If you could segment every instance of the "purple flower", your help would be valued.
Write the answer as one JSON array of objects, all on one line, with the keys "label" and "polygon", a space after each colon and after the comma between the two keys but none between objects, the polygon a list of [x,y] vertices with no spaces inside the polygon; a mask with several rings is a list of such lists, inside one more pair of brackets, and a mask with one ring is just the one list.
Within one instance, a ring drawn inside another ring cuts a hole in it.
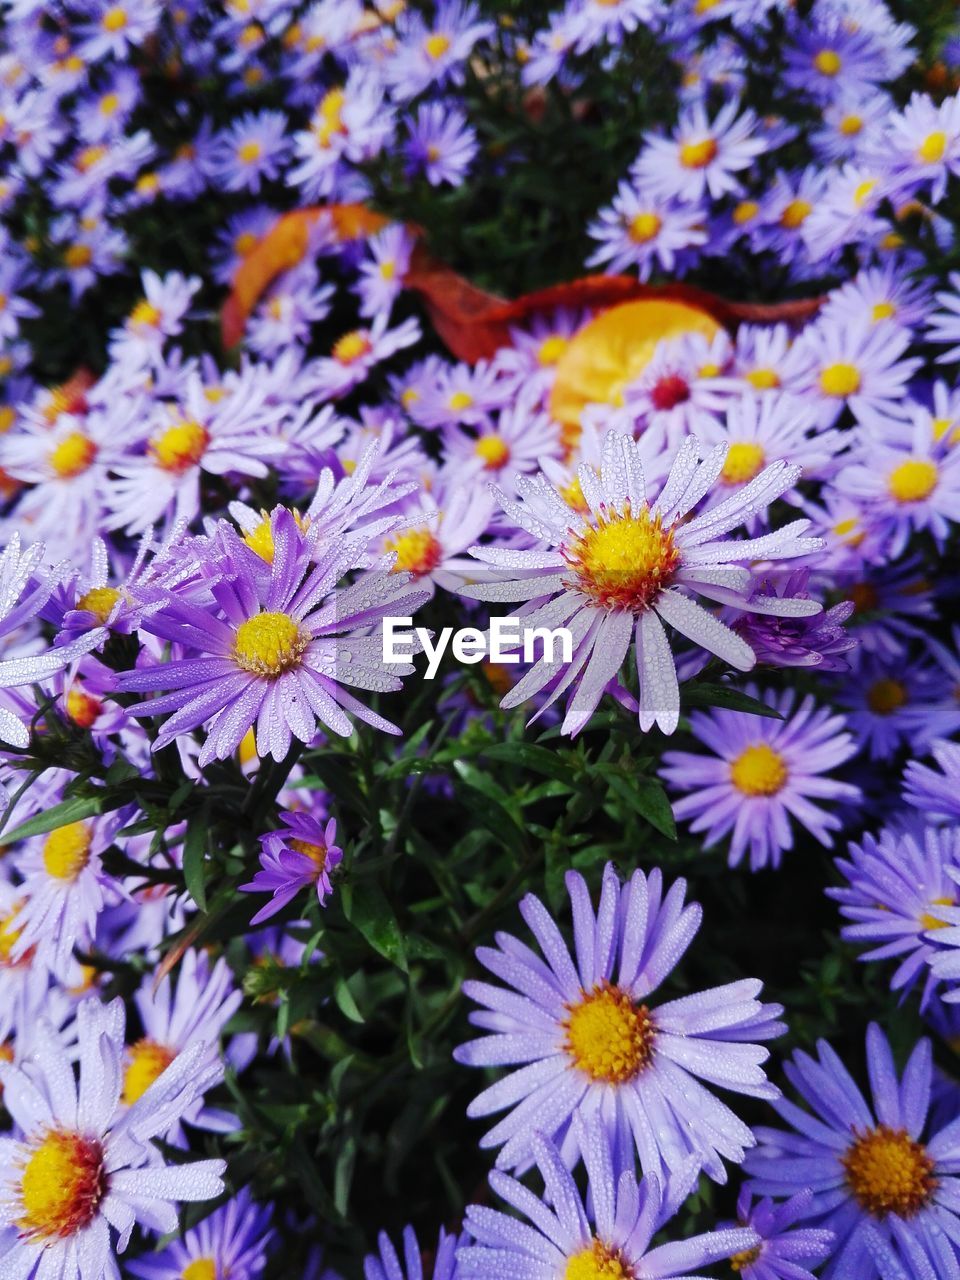
[{"label": "purple flower", "polygon": [[167,1167],[151,1139],[162,1133],[223,1073],[220,1064],[203,1065],[201,1045],[181,1055],[128,1111],[119,1110],[125,1014],[120,998],[106,1005],[90,998],[79,1006],[79,1090],[70,1054],[48,1024],[38,1027],[30,1060],[23,1068],[0,1062],[5,1105],[19,1129],[0,1143],[0,1225],[18,1228],[0,1236],[0,1265],[6,1274],[27,1280],[36,1274],[76,1275],[81,1280],[97,1280],[116,1271],[111,1249],[123,1252],[137,1223],[161,1234],[177,1230],[176,1202],[211,1200],[223,1191],[224,1161],[208,1159]]},{"label": "purple flower", "polygon": [[825,890],[829,896],[839,902],[841,914],[848,922],[840,932],[846,941],[870,946],[860,957],[865,961],[896,959],[900,962],[890,981],[892,990],[907,992],[923,977],[922,1009],[927,1008],[938,982],[931,969],[943,931],[949,924],[943,908],[956,905],[957,887],[949,872],[960,870],[960,830],[918,827],[912,831],[883,830],[877,838],[867,833],[860,844],[849,844],[849,860],[838,858],[835,863],[848,885]]},{"label": "purple flower", "polygon": [[947,822],[960,819],[960,744],[940,740],[930,743],[930,751],[940,771],[914,760],[907,762],[904,775],[904,798],[931,818]]},{"label": "purple flower", "polygon": [[[738,670],[750,670],[757,659],[748,644],[696,601],[689,592],[749,611],[753,577],[746,565],[755,560],[793,558],[819,549],[821,542],[801,537],[810,522],[802,519],[758,538],[736,541],[723,536],[795,484],[800,469],[777,461],[716,507],[686,519],[719,480],[727,455],[727,446],[717,446],[702,461],[699,442],[690,436],[681,444],[661,493],[650,503],[637,443],[612,431],[604,439],[600,471],[582,463],[577,473],[586,508],[581,516],[543,476],[515,480],[522,504],[495,490],[508,518],[542,544],[534,551],[486,545],[470,552],[491,568],[489,580],[463,589],[464,594],[486,601],[532,601],[522,615],[524,627],[568,627],[573,639],[573,661],[565,665],[543,656],[500,703],[511,709],[549,686],[551,690],[538,715],[572,687],[562,731],[573,735],[582,729],[634,646],[640,685],[639,722],[645,732],[656,723],[665,733],[675,732],[679,719],[679,684],[664,622]],[[766,599],[764,609],[794,616],[820,612],[815,600]]]},{"label": "purple flower", "polygon": [[[857,744],[846,728],[845,720],[807,695],[798,704],[796,691],[790,688],[778,694],[748,686],[746,691],[779,712],[781,720],[721,709],[691,714],[691,731],[712,753],[710,757],[676,750],[664,754],[661,774],[673,788],[689,793],[673,804],[677,820],[691,820],[691,832],[705,832],[705,849],[730,834],[729,865],[737,866],[749,850],[751,870],[779,866],[782,853],[793,848],[792,817],[824,846],[832,846],[832,833],[843,825],[833,809],[837,802],[856,803],[861,795],[858,787],[825,776],[856,754]],[[823,801],[831,802],[831,810],[820,807]]]},{"label": "purple flower", "polygon": [[931,1042],[919,1040],[899,1081],[886,1037],[875,1023],[867,1032],[867,1062],[873,1102],[871,1106],[831,1046],[818,1040],[818,1059],[799,1051],[785,1070],[809,1111],[785,1099],[772,1104],[792,1131],[757,1127],[758,1147],[746,1157],[754,1192],[786,1197],[807,1189],[813,1193],[802,1217],[835,1233],[836,1249],[823,1272],[823,1280],[943,1280],[960,1275],[954,1240],[960,1239],[960,1180],[956,1175],[960,1153],[960,1123],[926,1133],[932,1081]]},{"label": "purple flower", "polygon": [[446,183],[456,187],[462,182],[479,149],[476,133],[460,110],[439,102],[430,102],[419,106],[415,119],[407,123],[409,139],[406,145],[408,174],[414,175],[422,172],[433,187]]},{"label": "purple flower", "polygon": [[[369,1254],[364,1259],[364,1280],[424,1280],[424,1271],[419,1243],[414,1228],[406,1226],[403,1232],[403,1263],[399,1258],[396,1250],[385,1232],[380,1233],[378,1239],[378,1254]],[[439,1233],[430,1280],[453,1280],[457,1274],[456,1251],[458,1240],[456,1236],[441,1229]]]},{"label": "purple flower", "polygon": [[[124,692],[173,691],[137,704],[135,713],[143,717],[175,712],[164,724],[154,745],[156,750],[204,724],[208,733],[199,756],[200,767],[233,754],[250,726],[257,725],[257,754],[282,760],[294,739],[312,743],[321,724],[345,737],[354,731],[346,710],[381,731],[397,733],[396,727],[347,692],[346,685],[377,691],[400,690],[403,682],[384,666],[380,635],[367,632],[386,615],[407,616],[429,597],[429,593],[412,589],[406,576],[377,570],[338,590],[335,585],[349,567],[336,543],[314,551],[314,564],[292,513],[282,508],[273,519],[274,554],[269,565],[228,526],[221,526],[221,578],[211,586],[212,602],[199,604],[167,591],[164,606],[143,620],[144,630],[186,648],[188,657],[119,674],[117,687]],[[393,667],[401,674],[411,674],[411,663]]]},{"label": "purple flower", "polygon": [[273,1207],[257,1205],[252,1199],[249,1188],[244,1188],[239,1194],[158,1252],[127,1261],[126,1270],[138,1280],[183,1280],[184,1275],[203,1280],[212,1264],[214,1277],[232,1280],[258,1280],[265,1266],[267,1250],[277,1234],[270,1224]]},{"label": "purple flower", "polygon": [[[817,615],[793,618],[765,614],[759,611],[744,615],[734,624],[734,628],[755,652],[758,665],[774,667],[814,667],[823,672],[849,671],[850,664],[842,655],[857,647],[858,640],[847,632],[845,625],[855,609],[854,601],[844,601]],[[763,598],[772,594],[778,597],[808,598],[809,571],[805,569],[771,582],[760,582],[750,601],[755,607],[762,604]]]},{"label": "purple flower", "polygon": [[529,893],[519,907],[542,950],[545,962],[511,934],[497,934],[497,949],[479,948],[477,959],[512,990],[477,981],[464,982],[463,992],[482,1006],[470,1021],[491,1033],[461,1046],[455,1059],[472,1066],[514,1066],[518,1068],[482,1092],[467,1109],[471,1117],[509,1109],[508,1114],[481,1139],[481,1147],[501,1146],[498,1168],[529,1168],[538,1129],[557,1140],[564,1161],[573,1168],[582,1153],[574,1117],[602,1116],[616,1142],[618,1162],[631,1165],[637,1153],[644,1173],[672,1174],[686,1168],[691,1157],[714,1181],[726,1181],[723,1158],[739,1162],[754,1139],[750,1130],[699,1081],[763,1099],[779,1096],[761,1068],[769,1053],[754,1042],[781,1034],[780,1006],[760,1004],[761,982],[749,978],[652,1007],[646,1002],[679,961],[698,930],[702,913],[698,904],[683,905],[687,885],[680,879],[664,894],[660,870],[637,872],[622,886],[611,864],[606,865],[598,911],[594,914],[585,880],[573,871],[565,876],[573,910],[576,965],[544,904]]},{"label": "purple flower", "polygon": [[653,1237],[689,1192],[696,1175],[688,1165],[674,1183],[665,1185],[652,1173],[638,1181],[632,1167],[619,1168],[607,1130],[597,1117],[590,1124],[575,1123],[587,1170],[589,1194],[583,1197],[567,1167],[561,1150],[542,1133],[533,1135],[532,1150],[545,1185],[541,1197],[507,1175],[495,1170],[489,1181],[501,1199],[530,1222],[480,1205],[468,1205],[464,1228],[474,1242],[457,1250],[460,1280],[500,1280],[507,1275],[522,1280],[554,1280],[559,1276],[587,1280],[624,1276],[639,1280],[672,1280],[696,1272],[702,1277],[705,1268],[722,1259],[730,1259],[758,1245],[758,1235],[752,1227],[733,1227],[651,1247]]},{"label": "purple flower", "polygon": [[834,1243],[832,1231],[794,1225],[806,1215],[811,1197],[810,1192],[801,1192],[780,1205],[767,1198],[754,1202],[749,1190],[745,1187],[738,1196],[737,1211],[738,1225],[752,1228],[760,1238],[760,1242],[752,1248],[739,1253],[730,1259],[732,1270],[746,1280],[813,1280],[810,1269],[828,1255]]},{"label": "purple flower", "polygon": [[251,925],[255,925],[278,913],[304,888],[314,885],[320,906],[333,888],[330,873],[342,860],[342,849],[334,843],[336,836],[336,820],[330,819],[325,825],[310,814],[298,812],[285,812],[280,815],[285,828],[261,836],[261,868],[252,881],[239,887],[244,892],[268,892],[274,896],[251,920]]}]

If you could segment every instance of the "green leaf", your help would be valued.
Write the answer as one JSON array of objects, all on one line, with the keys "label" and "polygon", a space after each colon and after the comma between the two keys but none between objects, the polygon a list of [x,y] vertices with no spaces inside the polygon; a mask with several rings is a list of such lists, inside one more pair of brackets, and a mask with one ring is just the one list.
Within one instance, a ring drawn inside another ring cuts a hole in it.
[{"label": "green leaf", "polygon": [[406,973],[407,965],[403,936],[393,912],[381,890],[370,882],[352,885],[343,884],[341,894],[345,916],[376,951]]},{"label": "green leaf", "polygon": [[684,706],[699,707],[713,707],[759,715],[768,718],[783,719],[782,714],[765,703],[729,686],[704,683],[682,689],[682,702]]},{"label": "green leaf", "polygon": [[538,745],[522,742],[506,742],[492,744],[483,748],[482,754],[490,759],[517,766],[517,770],[528,769],[572,786],[572,769],[563,756]]},{"label": "green leaf", "polygon": [[334,987],[334,998],[341,1011],[350,1020],[361,1025],[365,1020],[356,1003],[345,978],[341,976],[336,979]]},{"label": "green leaf", "polygon": [[185,840],[182,864],[185,884],[188,892],[201,912],[206,910],[205,869],[206,844],[209,827],[209,812],[205,805],[198,813],[193,815],[188,824]]},{"label": "green leaf", "polygon": [[605,776],[611,789],[625,803],[657,830],[670,839],[675,840],[677,835],[672,809],[663,787],[654,779],[643,776],[628,779],[619,774],[610,773]]},{"label": "green leaf", "polygon": [[9,844],[37,835],[45,834],[91,816],[98,815],[104,811],[104,800],[100,797],[76,796],[67,799],[42,812],[19,826],[9,833],[4,833],[3,842]]}]

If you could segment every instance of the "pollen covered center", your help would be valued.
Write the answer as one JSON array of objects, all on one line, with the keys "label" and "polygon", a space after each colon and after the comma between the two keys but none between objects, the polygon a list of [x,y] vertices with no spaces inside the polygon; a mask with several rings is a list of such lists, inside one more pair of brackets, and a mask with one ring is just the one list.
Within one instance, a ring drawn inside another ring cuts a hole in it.
[{"label": "pollen covered center", "polygon": [[751,1249],[738,1252],[730,1256],[729,1263],[732,1271],[738,1274],[743,1272],[747,1267],[752,1265],[760,1259],[763,1247],[762,1245],[757,1245]]},{"label": "pollen covered center", "polygon": [[674,543],[672,529],[664,529],[660,515],[653,517],[645,507],[636,515],[630,514],[629,503],[624,515],[613,513],[574,538],[562,551],[577,576],[576,586],[604,608],[639,613],[648,608],[656,596],[668,586],[682,558]]},{"label": "pollen covered center", "polygon": [[584,993],[579,1003],[568,1007],[569,1011],[563,1025],[566,1032],[565,1048],[578,1068],[595,1081],[620,1084],[632,1079],[649,1065],[653,1055],[656,1032],[652,1016],[646,1006],[636,1004],[627,993],[608,983],[599,984],[589,993]]},{"label": "pollen covered center", "polygon": [[763,467],[766,459],[763,447],[755,442],[736,442],[730,445],[721,474],[722,482],[732,485],[747,483],[755,477]]},{"label": "pollen covered center", "polygon": [[934,1162],[922,1144],[911,1138],[905,1130],[895,1130],[885,1125],[881,1125],[858,1136],[841,1158],[847,1184],[862,1208],[874,1217],[883,1218],[892,1213],[902,1218],[910,1218],[927,1204],[936,1186],[936,1181],[933,1176]]},{"label": "pollen covered center", "polygon": [[874,714],[882,716],[889,715],[906,704],[907,700],[907,691],[902,682],[892,678],[882,678],[872,683],[867,692],[866,699],[868,707]]},{"label": "pollen covered center", "polygon": [[208,1256],[192,1260],[183,1270],[181,1274],[181,1280],[216,1280],[217,1276],[216,1261]]},{"label": "pollen covered center", "polygon": [[640,244],[647,243],[656,237],[662,228],[662,220],[657,214],[650,212],[642,212],[635,215],[629,223],[628,232],[630,239],[634,242]]},{"label": "pollen covered center", "polygon": [[716,156],[718,151],[717,142],[711,136],[700,140],[681,144],[679,155],[681,164],[686,168],[699,169],[704,168],[712,162]]},{"label": "pollen covered center", "polygon": [[510,447],[501,437],[494,435],[487,435],[479,437],[474,447],[476,454],[482,461],[486,470],[498,470],[504,466],[510,457]]},{"label": "pollen covered center", "polygon": [[98,451],[95,443],[81,432],[73,432],[66,436],[54,447],[49,456],[50,465],[57,476],[66,479],[72,478],[88,470],[96,457]]},{"label": "pollen covered center", "polygon": [[855,365],[841,362],[829,365],[822,370],[820,377],[820,385],[823,392],[827,395],[835,397],[844,397],[855,394],[860,388],[861,382],[860,374]]},{"label": "pollen covered center", "polygon": [[46,1240],[69,1237],[88,1226],[95,1216],[106,1187],[102,1148],[98,1142],[70,1131],[54,1130],[49,1132],[29,1156],[23,1171],[20,1190],[23,1212],[17,1223],[23,1233]]},{"label": "pollen covered center", "polygon": [[61,827],[51,832],[46,838],[43,848],[43,861],[45,869],[50,876],[56,879],[74,882],[89,862],[92,834],[88,826],[82,820]]},{"label": "pollen covered center", "polygon": [[897,502],[904,503],[921,501],[930,496],[937,484],[939,476],[936,464],[928,459],[908,459],[892,470],[888,477],[888,488],[891,495]]},{"label": "pollen covered center", "polygon": [[624,1259],[620,1251],[595,1238],[590,1245],[569,1257],[565,1267],[564,1280],[632,1280],[634,1273],[631,1267]]},{"label": "pollen covered center", "polygon": [[788,778],[787,765],[782,755],[766,743],[746,747],[730,764],[730,776],[733,784],[743,795],[755,797],[775,795],[781,791]]},{"label": "pollen covered center", "polygon": [[77,602],[76,606],[77,610],[91,613],[102,625],[106,622],[120,597],[120,593],[118,589],[107,587],[95,587],[84,593]]},{"label": "pollen covered center", "polygon": [[161,468],[174,474],[182,474],[200,462],[207,448],[210,439],[208,431],[201,424],[194,421],[183,421],[172,426],[149,440],[149,451]]},{"label": "pollen covered center", "polygon": [[299,663],[307,644],[307,637],[302,634],[294,620],[281,612],[263,612],[238,625],[234,646],[234,658],[238,666],[253,674],[266,677],[277,677]]},{"label": "pollen covered center", "polygon": [[294,851],[307,857],[314,863],[318,877],[323,873],[326,867],[328,852],[327,846],[295,838],[289,841],[289,847]]},{"label": "pollen covered center", "polygon": [[442,554],[441,544],[429,529],[419,528],[402,533],[386,543],[386,550],[396,552],[397,558],[393,566],[393,572],[409,572],[419,577],[431,573],[439,564]]}]

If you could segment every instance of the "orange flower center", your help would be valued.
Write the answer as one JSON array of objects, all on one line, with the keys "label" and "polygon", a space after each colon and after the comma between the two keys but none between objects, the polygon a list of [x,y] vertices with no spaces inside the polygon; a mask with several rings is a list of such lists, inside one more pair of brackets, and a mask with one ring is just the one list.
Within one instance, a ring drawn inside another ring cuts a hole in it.
[{"label": "orange flower center", "polygon": [[22,1173],[20,1191],[23,1213],[16,1223],[21,1231],[30,1236],[44,1240],[65,1239],[86,1228],[94,1218],[106,1189],[106,1177],[101,1146],[97,1141],[67,1130],[51,1130],[31,1152]]},{"label": "orange flower center", "polygon": [[922,1145],[910,1137],[907,1132],[881,1125],[858,1136],[841,1159],[847,1185],[862,1208],[874,1217],[885,1218],[891,1213],[901,1218],[911,1218],[928,1203],[937,1184],[933,1176],[934,1162]]},{"label": "orange flower center", "polygon": [[680,555],[674,544],[672,529],[664,529],[659,515],[653,518],[644,506],[636,516],[628,508],[625,514],[612,513],[576,536],[562,552],[576,575],[578,588],[606,609],[639,613],[647,609],[653,600],[669,583],[680,562]]},{"label": "orange flower center", "polygon": [[634,1078],[649,1064],[653,1055],[656,1030],[647,1006],[636,1004],[627,993],[608,983],[603,983],[584,993],[578,1003],[568,1006],[568,1013],[563,1025],[566,1033],[565,1048],[578,1068],[584,1072],[594,1081],[621,1084]]}]

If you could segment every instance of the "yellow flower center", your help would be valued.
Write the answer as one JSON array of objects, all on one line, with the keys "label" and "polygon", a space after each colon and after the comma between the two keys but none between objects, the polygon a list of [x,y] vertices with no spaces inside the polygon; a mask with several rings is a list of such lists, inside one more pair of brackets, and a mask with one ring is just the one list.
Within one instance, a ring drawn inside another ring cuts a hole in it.
[{"label": "yellow flower center", "polygon": [[99,109],[101,113],[109,117],[114,115],[120,106],[120,97],[116,92],[111,92],[104,95],[100,100],[99,105]]},{"label": "yellow flower center", "polygon": [[594,1081],[621,1084],[632,1079],[649,1065],[653,1055],[656,1030],[647,1006],[636,1004],[627,993],[608,983],[598,984],[590,993],[583,992],[580,1002],[568,1006],[568,1013],[563,1025],[566,1033],[565,1048],[576,1066]]},{"label": "yellow flower center", "polygon": [[918,157],[922,162],[930,164],[942,161],[946,149],[947,137],[943,131],[935,131],[928,135],[921,144],[918,150]]},{"label": "yellow flower center", "polygon": [[893,678],[881,678],[872,684],[868,690],[866,699],[869,709],[875,714],[881,716],[890,715],[908,702],[907,691],[903,683]]},{"label": "yellow flower center", "polygon": [[432,532],[425,527],[404,532],[386,543],[386,550],[396,552],[397,558],[393,567],[394,572],[408,571],[418,577],[429,574],[437,567],[442,555],[441,545]]},{"label": "yellow flower center", "polygon": [[76,606],[77,610],[91,612],[101,624],[105,623],[120,597],[119,590],[109,587],[96,587],[89,590],[80,597]]},{"label": "yellow flower center", "polygon": [[780,387],[780,379],[778,374],[773,368],[761,367],[749,371],[744,375],[747,382],[757,390],[774,389]]},{"label": "yellow flower center", "polygon": [[871,310],[871,318],[874,323],[891,318],[896,315],[896,306],[891,300],[883,300],[874,304]]},{"label": "yellow flower center", "polygon": [[327,846],[295,838],[288,841],[291,849],[307,857],[315,864],[317,877],[321,875],[325,869],[328,852]]},{"label": "yellow flower center", "polygon": [[241,766],[245,766],[258,758],[256,750],[256,737],[254,729],[250,728],[246,733],[241,741],[238,750],[238,758]]},{"label": "yellow flower center", "polygon": [[449,50],[451,43],[451,39],[446,34],[440,33],[432,33],[424,41],[424,50],[430,58],[436,60],[443,56]]},{"label": "yellow flower center", "polygon": [[182,474],[200,462],[209,443],[209,434],[205,427],[194,421],[183,421],[170,427],[149,441],[149,451],[159,466],[164,470],[177,474]]},{"label": "yellow flower center", "polygon": [[233,248],[236,255],[242,258],[247,257],[257,246],[259,239],[252,231],[245,231],[237,235],[234,239],[233,244]]},{"label": "yellow flower center", "polygon": [[102,22],[104,29],[110,32],[116,32],[122,30],[127,26],[128,18],[126,11],[122,6],[114,6],[107,10],[103,17]]},{"label": "yellow flower center", "polygon": [[391,281],[395,279],[396,275],[396,262],[390,258],[380,263],[380,277],[387,281]]},{"label": "yellow flower center", "polygon": [[278,612],[263,612],[245,621],[237,628],[234,646],[234,661],[244,670],[261,677],[274,678],[299,664],[307,644],[307,638],[300,631],[295,621],[286,614]]},{"label": "yellow flower center", "polygon": [[[929,912],[923,912],[918,920],[922,928],[927,931],[942,929],[948,927],[948,923]],[[953,897],[939,897],[932,900],[930,904],[931,908],[939,906],[952,907],[956,905]]]},{"label": "yellow flower center", "polygon": [[551,335],[540,344],[537,354],[538,363],[542,366],[547,367],[555,365],[564,353],[569,345],[569,340],[561,335]]},{"label": "yellow flower center", "polygon": [[905,243],[903,237],[895,232],[891,231],[883,236],[879,243],[879,247],[885,250],[892,251],[896,250],[902,247]]},{"label": "yellow flower center", "polygon": [[503,467],[510,458],[510,447],[502,438],[493,435],[479,437],[475,445],[475,453],[483,461],[484,467],[488,470],[497,470]]},{"label": "yellow flower center", "polygon": [[933,461],[925,459],[908,459],[893,469],[888,478],[888,489],[891,495],[897,502],[904,503],[922,501],[930,496],[938,482],[938,469]]},{"label": "yellow flower center", "polygon": [[245,164],[249,164],[256,161],[261,157],[263,148],[261,143],[255,139],[250,139],[240,145],[237,150],[237,155],[240,161]]},{"label": "yellow flower center", "polygon": [[213,1258],[205,1257],[194,1260],[186,1266],[181,1274],[181,1280],[217,1280],[217,1271],[216,1264]]},{"label": "yellow flower center", "polygon": [[16,419],[16,412],[12,405],[2,405],[0,408],[0,434],[6,434],[12,427]]},{"label": "yellow flower center", "polygon": [[732,219],[735,225],[743,225],[753,220],[759,212],[760,206],[755,200],[745,200],[738,203],[735,207],[732,214]]},{"label": "yellow flower center", "polygon": [[141,299],[132,309],[129,319],[132,326],[137,327],[156,328],[161,319],[161,312],[157,307],[145,299]]},{"label": "yellow flower center", "polygon": [[43,848],[43,861],[46,872],[53,878],[70,882],[75,881],[89,862],[92,833],[88,826],[81,820],[56,829],[47,836]]},{"label": "yellow flower center", "polygon": [[97,445],[80,431],[69,434],[56,445],[49,455],[49,462],[54,472],[61,478],[68,479],[83,473],[91,466],[97,454]]},{"label": "yellow flower center", "polygon": [[788,772],[786,762],[780,753],[764,742],[746,747],[730,764],[730,777],[733,784],[743,795],[754,797],[768,797],[779,793],[787,782]]},{"label": "yellow flower center", "polygon": [[127,1105],[131,1105],[139,1100],[175,1059],[177,1052],[146,1037],[134,1043],[128,1050],[128,1061],[124,1071],[122,1095],[122,1101]]},{"label": "yellow flower center", "polygon": [[108,154],[108,148],[102,144],[86,147],[80,152],[76,159],[76,167],[82,172],[87,172]]},{"label": "yellow flower center", "polygon": [[87,266],[92,261],[93,253],[91,247],[85,244],[74,244],[67,247],[64,253],[64,263],[68,268],[77,269]]},{"label": "yellow flower center", "polygon": [[762,1252],[762,1245],[758,1245],[751,1249],[739,1252],[731,1256],[729,1260],[730,1267],[732,1271],[739,1274],[759,1259]]},{"label": "yellow flower center", "polygon": [[841,69],[842,61],[837,51],[826,49],[818,52],[814,59],[814,65],[817,71],[828,77],[835,77]]},{"label": "yellow flower center", "polygon": [[349,365],[371,352],[372,348],[368,335],[358,330],[349,333],[340,338],[334,345],[332,349],[333,357],[342,364]]},{"label": "yellow flower center", "polygon": [[828,395],[839,398],[846,397],[854,394],[859,390],[861,383],[860,373],[855,365],[840,362],[826,366],[822,371],[820,377],[820,385],[823,392]]},{"label": "yellow flower center", "polygon": [[135,189],[138,194],[145,195],[155,194],[160,189],[161,183],[159,175],[153,171],[142,175],[138,178],[135,184]]},{"label": "yellow flower center", "polygon": [[786,205],[780,217],[780,224],[787,229],[796,229],[800,227],[812,211],[814,206],[808,201],[801,198],[795,198]]},{"label": "yellow flower center", "polygon": [[21,957],[19,961],[14,961],[12,957],[13,949],[23,932],[22,928],[18,928],[15,923],[20,911],[20,904],[16,904],[12,910],[5,915],[0,917],[0,966],[11,968],[19,964],[29,963],[29,954]]},{"label": "yellow flower center", "polygon": [[101,1146],[98,1142],[74,1132],[51,1130],[31,1153],[22,1173],[20,1195],[24,1212],[16,1223],[24,1234],[47,1240],[66,1239],[87,1227],[96,1215],[100,1201],[106,1189],[106,1177]]},{"label": "yellow flower center", "polygon": [[877,183],[876,179],[866,179],[857,186],[854,192],[854,202],[857,207],[861,207],[876,187]]},{"label": "yellow flower center", "polygon": [[855,547],[863,542],[865,535],[860,529],[859,522],[854,516],[836,523],[831,529],[834,534],[849,545]]},{"label": "yellow flower center", "polygon": [[839,132],[844,136],[850,137],[858,135],[863,129],[863,119],[858,115],[854,114],[850,114],[843,117],[839,124]]},{"label": "yellow flower center", "polygon": [[66,710],[70,719],[81,728],[90,728],[99,716],[102,705],[100,700],[87,692],[78,685],[73,685],[66,695]]},{"label": "yellow flower center", "polygon": [[564,554],[577,576],[577,586],[604,608],[638,614],[648,608],[653,600],[669,583],[680,562],[680,555],[675,546],[671,529],[664,530],[660,514],[653,518],[645,506],[635,517],[629,510],[623,515],[612,513],[574,539]]},{"label": "yellow flower center", "polygon": [[709,165],[716,156],[718,151],[717,142],[711,136],[698,141],[688,142],[681,145],[679,154],[680,162],[684,167],[694,169],[701,169]]},{"label": "yellow flower center", "polygon": [[629,223],[628,232],[630,239],[636,243],[641,244],[649,242],[657,236],[662,226],[662,220],[657,214],[649,212],[641,212],[634,216]]},{"label": "yellow flower center", "polygon": [[901,1218],[910,1218],[928,1203],[937,1184],[933,1176],[934,1162],[922,1145],[913,1139],[903,1130],[893,1130],[884,1124],[857,1137],[841,1159],[847,1184],[861,1207],[874,1217],[883,1218],[892,1213]]},{"label": "yellow flower center", "polygon": [[468,392],[461,390],[457,390],[451,395],[448,402],[449,408],[455,411],[461,411],[472,406],[474,402],[473,397]]},{"label": "yellow flower center", "polygon": [[721,474],[722,482],[729,484],[743,484],[753,479],[765,464],[765,451],[757,442],[736,442],[730,445]]},{"label": "yellow flower center", "polygon": [[608,1246],[597,1238],[588,1247],[569,1257],[566,1264],[563,1280],[631,1280],[634,1274],[629,1265],[624,1260],[620,1251]]}]

